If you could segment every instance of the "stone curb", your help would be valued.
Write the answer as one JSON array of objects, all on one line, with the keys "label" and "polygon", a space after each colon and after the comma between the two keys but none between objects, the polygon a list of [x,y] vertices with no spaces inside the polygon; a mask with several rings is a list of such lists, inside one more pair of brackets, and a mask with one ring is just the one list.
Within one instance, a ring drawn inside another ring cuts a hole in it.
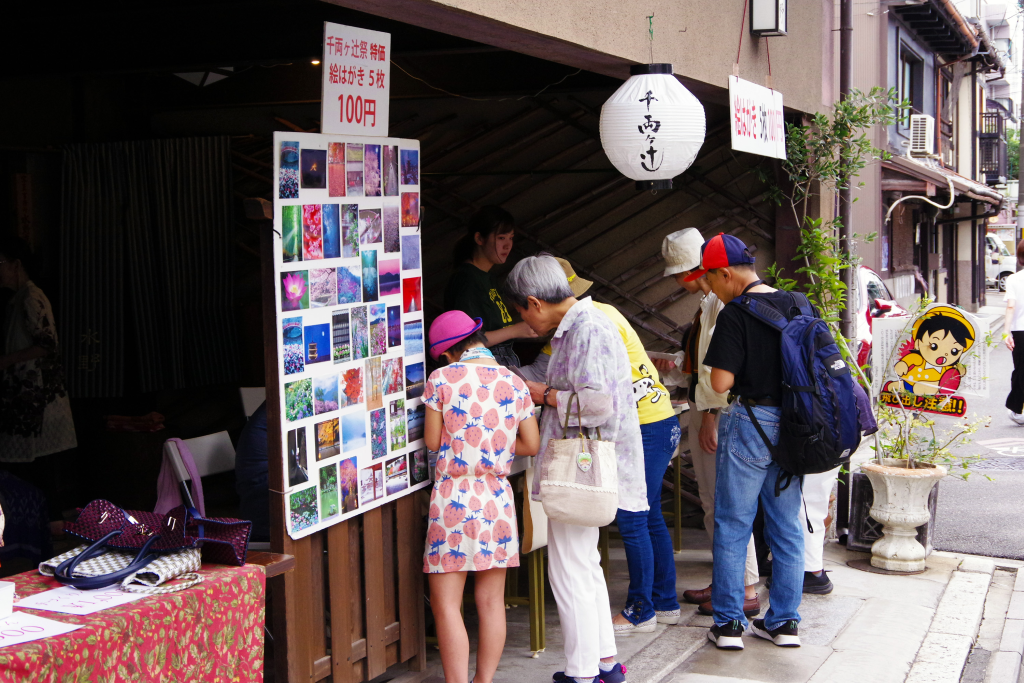
[{"label": "stone curb", "polygon": [[986,673],[985,683],[996,683],[1017,682],[1020,675],[1024,650],[1024,571],[1018,569],[1009,607],[1005,618],[998,652],[992,653]]},{"label": "stone curb", "polygon": [[[995,562],[979,558],[965,558],[954,572],[942,595],[926,636],[906,679],[906,683],[959,683],[961,675],[978,633],[984,612],[986,598],[995,568]],[[1016,680],[1016,673],[1014,678],[999,677],[991,680],[1003,683]],[[1007,655],[1016,655],[1016,662],[1019,669],[1021,654],[1008,651]],[[1012,657],[1006,657],[1007,663],[1001,666],[1012,665]],[[1021,610],[1024,614],[1024,592],[1022,592]]]}]

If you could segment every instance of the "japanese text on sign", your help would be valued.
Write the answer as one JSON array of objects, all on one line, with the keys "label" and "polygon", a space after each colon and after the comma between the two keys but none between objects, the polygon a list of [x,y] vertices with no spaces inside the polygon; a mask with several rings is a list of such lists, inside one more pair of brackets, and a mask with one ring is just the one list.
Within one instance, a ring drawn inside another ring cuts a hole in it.
[{"label": "japanese text on sign", "polygon": [[734,150],[782,159],[786,158],[785,129],[782,94],[776,90],[770,89],[730,76],[729,81],[730,119],[732,146]]},{"label": "japanese text on sign", "polygon": [[[656,150],[654,144],[656,140],[655,134],[660,130],[661,122],[652,119],[652,115],[646,114],[637,126],[640,134],[645,136],[644,145],[649,148],[640,154],[641,166],[644,170],[653,173],[659,169],[664,158],[663,150]],[[652,101],[658,101],[658,98],[653,95],[653,91],[647,91],[644,97],[638,100],[646,103],[648,113]]]},{"label": "japanese text on sign", "polygon": [[390,78],[390,34],[329,23],[325,23],[324,42],[322,104],[322,129],[324,133],[386,136],[388,131]]}]

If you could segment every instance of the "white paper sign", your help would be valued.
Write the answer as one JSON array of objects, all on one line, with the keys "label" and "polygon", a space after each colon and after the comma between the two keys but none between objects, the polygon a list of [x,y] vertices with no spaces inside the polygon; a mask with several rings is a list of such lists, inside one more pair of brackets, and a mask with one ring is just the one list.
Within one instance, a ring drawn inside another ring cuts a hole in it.
[{"label": "white paper sign", "polygon": [[730,75],[729,80],[730,120],[732,149],[780,159],[786,159],[785,128],[783,116],[783,96],[779,91],[766,88]]},{"label": "white paper sign", "polygon": [[324,39],[321,133],[375,136],[388,136],[389,109],[391,38],[390,34],[325,22]]},{"label": "white paper sign", "polygon": [[36,609],[78,615],[88,615],[106,609],[135,601],[147,596],[143,594],[125,592],[116,587],[94,590],[80,590],[66,586],[61,587],[23,598],[15,605],[19,608]]},{"label": "white paper sign", "polygon": [[68,624],[39,617],[28,613],[17,612],[0,620],[0,647],[15,645],[54,636],[65,634],[82,627],[80,625]]}]

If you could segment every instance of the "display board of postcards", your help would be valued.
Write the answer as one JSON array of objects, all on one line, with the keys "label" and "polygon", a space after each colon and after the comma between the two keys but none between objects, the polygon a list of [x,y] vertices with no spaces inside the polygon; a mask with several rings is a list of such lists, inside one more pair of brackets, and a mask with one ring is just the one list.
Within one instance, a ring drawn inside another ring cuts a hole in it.
[{"label": "display board of postcards", "polygon": [[281,336],[279,365],[281,417],[289,535],[297,539],[429,485],[427,454],[423,441],[425,410],[422,400],[425,367],[419,219],[419,142],[415,140],[275,132],[275,268],[278,326]]}]

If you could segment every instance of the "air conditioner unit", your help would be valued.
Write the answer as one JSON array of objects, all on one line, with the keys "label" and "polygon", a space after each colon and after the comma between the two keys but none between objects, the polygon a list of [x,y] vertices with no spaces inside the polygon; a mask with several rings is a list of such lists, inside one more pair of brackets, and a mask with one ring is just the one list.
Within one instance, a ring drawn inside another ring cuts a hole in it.
[{"label": "air conditioner unit", "polygon": [[910,119],[910,135],[911,141],[910,152],[911,156],[917,156],[926,157],[934,155],[935,143],[935,118],[929,115],[911,115]]}]

